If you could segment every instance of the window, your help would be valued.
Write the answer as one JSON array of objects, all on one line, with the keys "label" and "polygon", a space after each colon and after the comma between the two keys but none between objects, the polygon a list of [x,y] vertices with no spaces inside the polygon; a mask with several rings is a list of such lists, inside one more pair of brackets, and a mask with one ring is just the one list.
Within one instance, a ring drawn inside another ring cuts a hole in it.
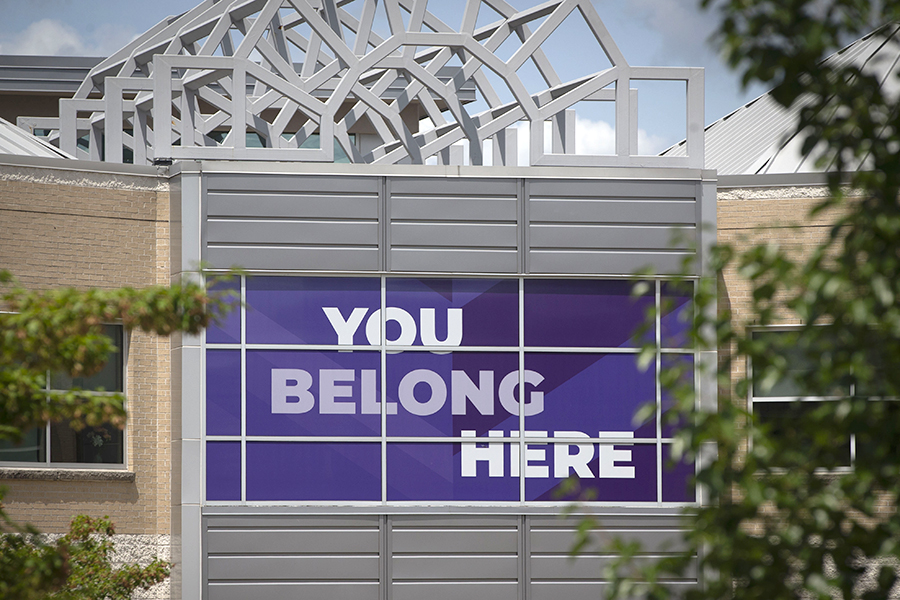
[{"label": "window", "polygon": [[[85,427],[78,432],[67,423],[52,423],[29,431],[22,442],[16,445],[0,441],[0,461],[7,462],[27,463],[34,467],[35,463],[72,464],[122,464],[124,460],[124,432],[111,425],[102,425],[95,427]],[[125,337],[122,325],[104,325],[104,333],[112,339],[118,351],[111,355],[108,362],[100,372],[90,377],[73,378],[64,373],[51,373],[48,378],[48,390],[62,390],[76,388],[104,393],[120,392],[124,391]]]},{"label": "window", "polygon": [[[782,356],[787,362],[786,376],[775,382],[763,382],[762,373],[751,370],[750,408],[761,424],[769,426],[773,436],[779,439],[791,439],[796,441],[796,447],[801,448],[809,444],[800,426],[811,413],[821,406],[821,402],[834,401],[854,394],[853,384],[818,392],[804,389],[800,380],[803,374],[812,372],[817,366],[810,356],[789,341],[797,329],[770,329],[753,332],[753,340],[766,341],[766,347],[772,350],[773,356]],[[835,448],[840,450],[836,457],[838,466],[851,466],[855,453],[855,435],[835,442]]]},{"label": "window", "polygon": [[[452,502],[517,503],[568,502],[584,492],[595,501],[613,503],[695,503],[695,489],[687,487],[695,466],[687,463],[669,467],[673,428],[662,425],[659,415],[672,404],[658,385],[658,367],[681,362],[693,381],[695,353],[687,344],[687,316],[693,312],[693,290],[677,291],[662,281],[647,281],[647,292],[634,298],[631,281],[598,279],[342,277],[251,276],[230,284],[247,304],[204,333],[204,421],[205,501],[212,503]],[[645,340],[657,346],[657,360],[643,370],[637,360]],[[642,328],[648,307],[666,306],[649,328]],[[648,403],[657,410],[637,424],[634,413]]]}]

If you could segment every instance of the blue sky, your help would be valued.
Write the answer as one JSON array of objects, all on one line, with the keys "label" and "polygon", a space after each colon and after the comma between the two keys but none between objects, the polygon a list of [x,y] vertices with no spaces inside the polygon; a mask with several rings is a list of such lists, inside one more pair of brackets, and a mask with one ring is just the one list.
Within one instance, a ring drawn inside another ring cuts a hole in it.
[{"label": "blue sky", "polygon": [[[699,11],[697,0],[594,0],[594,5],[609,31],[630,64],[646,66],[700,66],[706,69],[706,122],[710,123],[762,93],[764,89],[741,90],[738,77],[727,69],[707,41],[717,22],[716,13]],[[0,54],[108,55],[167,16],[181,13],[194,6],[195,0],[0,0],[4,17],[0,23]],[[683,101],[666,99],[671,88],[646,84],[639,91],[642,99],[639,125],[642,131],[642,153],[658,151],[683,138]],[[574,76],[600,70],[602,58],[583,50],[597,46],[591,41],[581,43],[576,26],[570,35],[559,35],[550,58],[564,80]],[[462,0],[429,0],[429,8],[452,25],[462,16]],[[608,134],[604,114],[589,114],[578,127],[589,127],[597,140]],[[539,0],[509,0],[518,9],[537,4]]]}]

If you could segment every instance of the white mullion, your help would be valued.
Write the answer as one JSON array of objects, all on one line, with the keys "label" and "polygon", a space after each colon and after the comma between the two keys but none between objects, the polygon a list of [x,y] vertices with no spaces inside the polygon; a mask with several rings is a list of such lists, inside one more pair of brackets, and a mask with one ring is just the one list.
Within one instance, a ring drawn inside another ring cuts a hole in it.
[{"label": "white mullion", "polygon": [[380,362],[381,416],[381,499],[382,504],[387,504],[387,434],[386,430],[387,420],[387,394],[386,369],[386,276],[382,275],[380,279],[380,342],[379,352],[380,356]]},{"label": "white mullion", "polygon": [[[250,442],[267,441],[272,442],[308,442],[375,443],[381,441],[381,436],[361,436],[345,435],[341,436],[327,435],[249,435],[245,437]],[[570,444],[597,443],[639,445],[648,445],[657,443],[654,438],[641,438],[609,436],[583,438],[557,437],[552,437],[548,435],[528,438],[534,444]],[[391,436],[391,442],[410,443],[459,443],[466,442],[471,443],[474,439],[479,443],[486,442],[488,438],[477,438],[457,436]],[[239,436],[213,435],[207,437],[207,441],[239,441]]]},{"label": "white mullion", "polygon": [[[296,350],[324,352],[329,351],[378,351],[381,346],[363,345],[330,345],[276,344],[249,343],[244,346],[236,343],[211,343],[205,346],[209,349],[234,350],[244,347],[248,350]],[[451,352],[456,353],[507,353],[518,350],[516,345],[506,346],[458,346],[448,350],[448,346],[424,346],[420,345],[408,346],[390,344],[390,352],[405,352],[409,351],[443,353]],[[528,349],[532,352],[548,353],[583,354],[640,354],[641,347],[545,347],[535,346]],[[695,350],[672,348],[664,351],[668,354],[678,354],[693,355]]]},{"label": "white mullion", "polygon": [[525,453],[526,449],[525,436],[525,427],[524,404],[525,388],[524,373],[525,369],[524,310],[524,278],[520,277],[518,289],[518,348],[519,378],[519,437],[518,441],[519,451],[519,462],[520,494],[519,503],[526,503],[525,472]]},{"label": "white mullion", "polygon": [[[200,335],[200,396],[199,400],[200,408],[200,444],[201,478],[200,484],[201,490],[200,498],[201,506],[207,505],[207,478],[208,465],[206,428],[206,419],[208,399],[207,392],[207,353],[206,342],[207,332],[205,329]],[[201,274],[204,287],[206,287],[208,280],[206,276]],[[182,473],[184,468],[183,464],[179,466]],[[182,449],[183,447],[183,432],[182,435]],[[182,397],[182,406],[184,401]]]},{"label": "white mullion", "polygon": [[240,278],[241,287],[240,298],[240,338],[241,344],[240,348],[241,366],[241,437],[240,441],[241,447],[241,503],[246,504],[247,500],[246,486],[247,472],[246,466],[247,460],[246,444],[247,440],[246,429],[246,339],[246,277],[242,276]]},{"label": "white mullion", "polygon": [[[45,437],[44,441],[45,449],[45,459],[44,463],[48,466],[52,463],[51,450],[50,419],[45,424]],[[45,379],[45,388],[47,395],[47,402],[49,403],[50,399],[51,381],[51,374],[48,369]]]},{"label": "white mullion", "polygon": [[[701,356],[699,347],[693,346],[693,356],[694,400],[694,410],[696,414],[701,410],[700,383]],[[698,282],[694,280],[691,287],[691,303],[693,310],[691,317],[691,327],[696,321],[699,311],[696,301]],[[694,487],[694,493],[695,503],[699,504],[702,498],[699,482],[695,482]],[[694,457],[694,475],[696,478],[700,461],[700,455]],[[716,378],[714,373],[714,383]]]},{"label": "white mullion", "polygon": [[662,422],[661,397],[662,393],[660,381],[661,367],[661,291],[661,281],[657,279],[654,286],[655,294],[655,320],[654,324],[655,332],[655,370],[656,426],[657,474],[656,472],[657,484],[657,503],[662,504],[662,472],[663,468],[662,455]]}]

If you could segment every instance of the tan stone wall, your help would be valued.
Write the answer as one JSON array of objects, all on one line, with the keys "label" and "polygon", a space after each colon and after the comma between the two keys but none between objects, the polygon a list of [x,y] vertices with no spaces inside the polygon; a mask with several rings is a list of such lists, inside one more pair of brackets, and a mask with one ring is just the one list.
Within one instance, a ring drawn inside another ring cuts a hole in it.
[{"label": "tan stone wall", "polygon": [[[838,214],[835,210],[825,211],[813,218],[809,218],[810,211],[829,195],[825,186],[799,187],[719,188],[717,204],[718,243],[732,245],[737,251],[746,250],[759,243],[773,243],[797,257],[808,256],[812,249],[827,240],[830,229]],[[737,264],[733,262],[720,276],[719,309],[731,309],[733,316],[733,324],[739,328],[753,325],[755,321],[751,308],[752,291],[749,282],[740,277],[737,271]],[[732,382],[747,375],[747,365],[741,361],[735,361],[732,366]],[[784,310],[779,319],[781,324],[799,324],[797,317]]]},{"label": "tan stone wall", "polygon": [[[800,258],[809,256],[813,249],[827,240],[832,226],[839,216],[839,209],[830,209],[811,218],[809,212],[829,195],[827,188],[819,186],[734,189],[719,188],[717,202],[718,240],[719,244],[731,244],[737,251],[746,250],[757,244],[767,242],[775,243]],[[754,320],[751,305],[751,288],[748,282],[740,277],[734,264],[720,275],[719,309],[730,308],[733,315],[732,324],[740,328],[754,325]],[[734,360],[731,371],[732,384],[747,376],[747,363]],[[886,497],[877,499],[878,513],[888,515],[897,509]],[[802,322],[795,316],[784,310],[778,323],[788,325]],[[728,349],[719,349],[721,356]]]},{"label": "tan stone wall", "polygon": [[[169,196],[166,180],[160,177],[0,165],[0,268],[9,269],[25,286],[35,288],[55,286],[97,287],[142,286],[167,283],[169,266],[168,243]],[[13,519],[29,522],[50,533],[64,531],[74,514],[108,515],[122,534],[168,534],[170,522],[171,418],[169,340],[137,331],[130,333],[126,369],[126,388],[129,416],[126,432],[126,468],[134,473],[134,481],[71,481],[0,479],[0,485],[8,488],[5,505]]]}]

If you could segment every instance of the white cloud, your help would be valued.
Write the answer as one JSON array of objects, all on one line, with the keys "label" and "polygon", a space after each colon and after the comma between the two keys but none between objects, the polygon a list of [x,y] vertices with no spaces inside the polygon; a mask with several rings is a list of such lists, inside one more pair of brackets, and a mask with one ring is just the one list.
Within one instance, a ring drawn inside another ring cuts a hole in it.
[{"label": "white cloud", "polygon": [[75,55],[84,54],[85,44],[79,33],[73,28],[59,21],[51,19],[44,19],[33,23],[18,34],[4,38],[0,44],[0,52],[7,54],[45,55]]},{"label": "white cloud", "polygon": [[632,0],[626,4],[626,11],[633,17],[645,23],[647,27],[659,37],[662,43],[656,52],[656,58],[666,64],[693,64],[705,61],[716,53],[707,41],[718,25],[720,17],[714,9],[699,10],[697,0]]},{"label": "white cloud", "polygon": [[615,155],[616,134],[614,128],[604,121],[595,121],[588,119],[576,117],[576,154],[597,155]]},{"label": "white cloud", "polygon": [[7,34],[0,37],[0,54],[75,56],[109,56],[136,37],[130,29],[110,24],[103,24],[96,27],[87,37],[72,26],[55,19],[43,19],[33,22],[23,30],[14,34]]},{"label": "white cloud", "polygon": [[673,144],[666,142],[666,139],[661,136],[650,134],[643,129],[639,129],[638,134],[638,152],[642,155],[657,155]]},{"label": "white cloud", "polygon": [[[610,124],[604,121],[596,121],[586,118],[576,117],[576,154],[583,155],[615,155],[615,130]],[[521,122],[516,124],[517,132],[517,153],[518,165],[525,166],[530,164],[530,128],[528,122]],[[656,155],[668,146],[662,137],[648,133],[642,129],[638,130],[638,149],[641,155]],[[550,123],[545,123],[545,152],[550,152]]]}]

